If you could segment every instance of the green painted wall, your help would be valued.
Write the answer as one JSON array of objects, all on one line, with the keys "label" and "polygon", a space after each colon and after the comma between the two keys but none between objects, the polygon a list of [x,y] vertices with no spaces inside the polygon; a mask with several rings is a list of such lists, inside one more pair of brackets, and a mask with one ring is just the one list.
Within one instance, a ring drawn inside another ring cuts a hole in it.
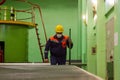
[{"label": "green painted wall", "polygon": [[[82,16],[85,15],[86,15],[87,10],[85,9],[87,9],[86,5],[87,7],[86,2],[87,4],[86,0],[78,0],[78,13],[79,21],[78,19],[79,23],[78,32],[80,32],[78,37],[80,38],[80,44],[77,44],[81,47],[79,47],[81,50],[80,49],[82,62],[84,64],[85,63],[86,65],[87,61],[87,27],[85,23],[84,24],[84,20],[82,20]],[[85,66],[82,67],[85,69]]]},{"label": "green painted wall", "polygon": [[120,40],[119,42],[120,38],[120,34],[119,36],[120,32],[120,29],[119,31],[120,27],[120,17],[119,19],[120,15],[120,8],[119,10],[120,6],[119,3],[120,5],[120,0],[115,0],[115,29],[114,29],[116,34],[117,31],[118,35],[118,46],[117,44],[114,48],[114,75],[115,79],[113,80],[120,80],[119,73],[120,75],[120,68],[119,70],[120,64]]},{"label": "green painted wall", "polygon": [[97,13],[98,17],[97,22],[97,75],[98,75],[103,78],[105,79],[106,77],[106,34],[105,19],[105,15],[104,17],[105,13],[105,5],[104,0],[98,0],[98,4]]},{"label": "green painted wall", "polygon": [[[107,55],[106,54],[106,41],[107,43],[106,38],[106,24],[113,16],[115,21],[114,30],[114,34],[116,34],[117,32],[118,36],[117,37],[114,37],[115,41],[117,38],[118,37],[118,41],[117,45],[114,46],[114,72],[112,73],[114,73],[113,77],[114,75],[114,80],[118,80],[120,79],[119,77],[120,71],[118,67],[120,66],[119,63],[120,65],[119,51],[120,51],[119,47],[119,24],[120,26],[119,21],[120,23],[119,16],[120,11],[119,9],[120,5],[118,5],[120,2],[119,0],[115,0],[115,5],[116,6],[112,7],[108,5],[105,5],[105,1],[103,0],[97,0],[98,5],[97,8],[97,22],[98,23],[94,24],[93,17],[90,15],[93,15],[92,10],[92,5],[91,0],[88,0],[87,5],[88,3],[88,8],[87,6],[88,12],[88,18],[87,33],[88,33],[87,36],[87,67],[88,71],[97,75],[103,78],[104,79],[108,78],[107,77],[107,75],[106,68],[107,70],[106,59]],[[94,55],[91,54],[91,49],[94,44],[96,44],[97,48],[97,53]],[[94,32],[95,31],[96,31],[96,37],[92,36]],[[96,26],[96,30],[94,30],[93,31],[93,26]]]},{"label": "green painted wall", "polygon": [[[92,1],[90,0],[87,1],[88,7],[87,6],[88,10],[88,19],[87,34],[87,67],[88,71],[101,77],[105,79],[106,77],[106,34],[105,23],[106,19],[105,18],[105,7],[104,0],[97,0],[97,20],[96,24],[93,17],[93,13],[92,9],[93,11]],[[96,48],[96,52],[94,54],[93,50],[93,46],[94,47]]]},{"label": "green painted wall", "polygon": [[[92,5],[91,0],[89,0],[87,1],[88,7],[87,5],[88,11],[88,17],[87,30],[87,68],[89,72],[96,74],[97,73],[96,70],[97,69],[96,66],[97,65],[96,60],[96,54],[93,54],[92,52],[92,48],[95,43],[94,39],[93,41],[94,37],[94,32],[93,34],[94,30],[93,28],[95,27],[95,26],[93,18]],[[96,33],[96,35],[97,35],[97,34]]]},{"label": "green painted wall", "polygon": [[78,36],[77,42],[79,42],[79,44],[77,44],[77,51],[79,54],[80,59],[83,61],[82,56],[82,17],[81,19],[82,15],[82,0],[78,0],[78,27],[77,28],[78,34],[77,38]]}]

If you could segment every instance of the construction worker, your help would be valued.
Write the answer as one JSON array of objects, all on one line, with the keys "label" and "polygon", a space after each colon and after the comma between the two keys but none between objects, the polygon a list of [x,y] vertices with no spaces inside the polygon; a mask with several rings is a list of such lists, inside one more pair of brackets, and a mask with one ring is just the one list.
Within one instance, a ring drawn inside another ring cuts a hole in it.
[{"label": "construction worker", "polygon": [[57,65],[55,64],[61,65],[65,65],[66,61],[67,47],[71,49],[73,46],[72,40],[67,36],[63,35],[63,30],[64,32],[63,27],[62,25],[57,25],[55,30],[56,32],[56,34],[54,36],[50,37],[46,44],[45,50],[44,53],[45,57],[44,62],[49,62],[48,57],[48,52],[50,49],[50,61],[51,65]]}]

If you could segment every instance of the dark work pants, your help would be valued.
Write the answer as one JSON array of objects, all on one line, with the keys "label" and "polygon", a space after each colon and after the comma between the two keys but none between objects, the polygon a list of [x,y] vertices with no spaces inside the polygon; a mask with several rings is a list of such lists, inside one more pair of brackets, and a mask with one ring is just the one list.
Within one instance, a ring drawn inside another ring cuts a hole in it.
[{"label": "dark work pants", "polygon": [[60,57],[51,56],[50,59],[51,65],[57,65],[55,64],[61,65],[65,65],[66,61],[66,56]]}]

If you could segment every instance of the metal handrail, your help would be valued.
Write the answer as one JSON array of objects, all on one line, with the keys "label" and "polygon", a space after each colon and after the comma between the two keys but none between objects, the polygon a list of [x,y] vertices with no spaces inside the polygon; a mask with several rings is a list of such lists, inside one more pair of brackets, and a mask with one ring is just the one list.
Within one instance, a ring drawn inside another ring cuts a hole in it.
[{"label": "metal handrail", "polygon": [[[28,18],[30,20],[31,18],[31,22],[34,23],[36,22],[33,22],[33,20],[35,17],[35,15],[33,15],[32,8],[31,9],[21,10],[14,9],[13,11],[15,12],[14,15],[16,15],[21,12],[25,13],[23,14],[27,13],[25,14],[30,14],[30,17],[24,17],[20,19],[17,18],[17,16],[13,18],[16,18],[16,22],[18,20],[26,20],[27,23],[28,21],[27,22]],[[10,13],[11,9],[0,8],[1,11],[2,9],[2,12],[9,11],[10,14],[12,13]],[[6,13],[3,13],[3,14],[5,18],[6,15],[4,15]],[[3,20],[5,19],[0,19]],[[10,15],[9,16],[10,19]],[[8,20],[10,20],[9,18]]]},{"label": "metal handrail", "polygon": [[34,24],[35,22],[35,13],[34,9],[38,9],[39,10],[40,18],[41,20],[44,33],[46,42],[47,42],[47,36],[45,26],[42,15],[42,13],[41,9],[39,5],[26,0],[13,0],[15,1],[24,2],[30,5],[31,5],[32,9],[31,7],[32,13],[32,17],[33,15],[32,20]]}]

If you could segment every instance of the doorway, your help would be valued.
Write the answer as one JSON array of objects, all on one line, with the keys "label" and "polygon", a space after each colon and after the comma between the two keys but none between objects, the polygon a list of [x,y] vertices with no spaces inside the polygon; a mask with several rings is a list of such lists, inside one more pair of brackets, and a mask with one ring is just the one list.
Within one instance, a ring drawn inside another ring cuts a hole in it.
[{"label": "doorway", "polygon": [[4,41],[0,41],[0,63],[3,63],[4,61],[4,48],[5,46]]},{"label": "doorway", "polygon": [[106,54],[107,52],[106,57],[106,62],[107,68],[106,66],[107,76],[107,80],[114,80],[114,17],[110,19],[106,24],[106,42],[107,40],[106,45]]}]

